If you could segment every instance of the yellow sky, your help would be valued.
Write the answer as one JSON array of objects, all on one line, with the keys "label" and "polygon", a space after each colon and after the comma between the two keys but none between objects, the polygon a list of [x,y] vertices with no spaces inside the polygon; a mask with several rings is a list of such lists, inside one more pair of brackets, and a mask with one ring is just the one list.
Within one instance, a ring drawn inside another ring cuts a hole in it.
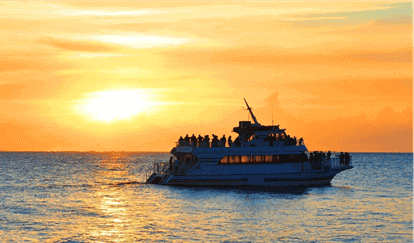
[{"label": "yellow sky", "polygon": [[309,150],[396,152],[413,152],[413,68],[412,55],[413,43],[412,2],[246,2],[133,2],[51,2],[0,2],[0,151],[96,150],[155,151],[170,151],[179,136],[187,134],[223,134],[235,136],[231,131],[238,121],[248,119],[248,113],[243,109],[243,98],[247,99],[258,119],[263,124],[275,123],[287,128],[287,134],[304,138]]}]

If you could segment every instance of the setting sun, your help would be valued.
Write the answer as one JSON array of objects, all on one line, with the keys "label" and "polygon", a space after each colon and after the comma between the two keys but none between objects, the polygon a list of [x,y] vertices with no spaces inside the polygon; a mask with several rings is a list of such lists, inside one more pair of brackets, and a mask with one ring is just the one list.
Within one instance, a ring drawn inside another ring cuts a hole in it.
[{"label": "setting sun", "polygon": [[0,75],[0,151],[169,151],[180,136],[193,133],[234,135],[231,130],[239,121],[248,119],[248,113],[242,109],[244,97],[250,103],[260,124],[278,124],[295,136],[304,137],[309,150],[327,150],[361,152],[413,152],[413,46],[412,1],[320,1],[252,1],[177,2],[129,1],[63,1],[2,1],[0,24],[1,44]]},{"label": "setting sun", "polygon": [[147,100],[145,100],[144,95],[138,90],[111,90],[109,91],[104,91],[92,93],[90,98],[83,100],[84,103],[79,107],[81,112],[89,118],[100,121],[110,122],[118,120],[123,120],[128,119],[133,116],[144,110],[151,103]]}]

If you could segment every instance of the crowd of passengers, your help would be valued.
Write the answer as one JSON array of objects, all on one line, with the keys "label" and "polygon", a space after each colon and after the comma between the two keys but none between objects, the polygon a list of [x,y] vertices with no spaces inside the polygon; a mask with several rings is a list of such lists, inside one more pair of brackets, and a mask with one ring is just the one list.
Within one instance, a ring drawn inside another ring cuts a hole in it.
[{"label": "crowd of passengers", "polygon": [[[224,134],[219,140],[217,135],[212,134],[211,144],[209,135],[206,135],[203,137],[199,134],[197,138],[194,134],[189,138],[188,134],[183,138],[181,135],[178,142],[179,146],[205,147],[233,147],[231,146],[240,147],[241,145],[240,138],[238,137],[233,141],[230,135],[227,140]],[[304,145],[304,141],[302,137],[299,140],[295,137],[291,138],[288,134],[286,137],[278,136],[271,134],[263,140],[269,141],[269,146],[273,146],[273,142],[282,140],[284,141],[284,145],[288,146],[289,145],[293,146],[298,145]]]},{"label": "crowd of passengers", "polygon": [[283,136],[278,134],[270,134],[263,140],[268,141],[269,141],[269,146],[273,146],[273,142],[282,140],[284,141],[284,145],[289,146],[304,145],[304,141],[303,138],[297,139],[295,136],[292,138],[288,135],[283,134]]},{"label": "crowd of passengers", "polygon": [[[226,143],[230,147],[232,146],[233,142],[231,136],[229,136],[227,140],[225,136],[224,134],[223,137],[219,139],[217,135],[212,134],[211,144],[209,135],[205,135],[203,138],[200,134],[197,138],[194,134],[190,137],[189,138],[188,133],[184,138],[180,135],[179,142],[179,146],[183,146],[202,147],[226,147]],[[237,137],[233,144],[240,146],[240,142],[238,138]]]},{"label": "crowd of passengers", "polygon": [[[329,150],[326,155],[325,153],[321,151],[320,152],[314,151],[316,152],[310,153],[308,160],[311,162],[318,164],[324,160],[328,160],[331,159],[331,153]],[[341,166],[348,166],[350,161],[350,156],[348,152],[341,152],[339,155],[339,162]],[[306,154],[305,156],[307,157]]]}]

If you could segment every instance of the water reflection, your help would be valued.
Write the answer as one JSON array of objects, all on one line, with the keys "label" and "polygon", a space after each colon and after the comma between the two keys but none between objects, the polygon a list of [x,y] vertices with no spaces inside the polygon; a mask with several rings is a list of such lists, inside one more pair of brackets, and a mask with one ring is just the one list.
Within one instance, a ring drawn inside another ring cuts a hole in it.
[{"label": "water reflection", "polygon": [[104,153],[99,160],[94,174],[95,176],[95,181],[99,183],[99,187],[95,188],[93,195],[93,200],[86,200],[85,202],[89,208],[93,208],[99,216],[94,219],[92,224],[88,224],[88,229],[86,232],[94,239],[102,240],[110,238],[112,242],[129,242],[133,240],[131,238],[130,225],[132,221],[131,202],[132,197],[126,187],[116,186],[117,181],[123,181],[128,174],[129,173],[126,168],[128,160],[127,161],[128,154],[122,153]]},{"label": "water reflection", "polygon": [[[22,154],[7,157],[0,173],[0,195],[3,199],[0,209],[0,221],[5,222],[0,229],[1,239],[5,241],[78,242],[155,242],[159,241],[178,242],[228,242],[327,241],[375,241],[410,242],[412,238],[412,156],[402,164],[394,166],[399,169],[411,167],[402,173],[378,166],[377,175],[383,175],[374,183],[364,175],[351,171],[352,182],[345,176],[334,181],[333,186],[305,188],[242,188],[178,187],[141,184],[139,179],[151,162],[168,159],[169,154],[117,153],[66,153],[47,155],[38,153],[32,155]],[[378,186],[380,181],[399,181],[388,187]],[[369,169],[373,167],[371,158],[366,164]],[[398,174],[398,178],[393,178],[393,174]]]},{"label": "water reflection", "polygon": [[243,194],[266,194],[273,195],[277,196],[279,194],[284,195],[282,194],[302,195],[307,193],[311,189],[306,187],[250,187],[234,187],[228,186],[206,187],[200,186],[196,187],[176,186],[171,186],[171,188],[176,188],[179,194],[181,190],[185,194],[189,192],[211,193],[222,192],[229,193],[231,192]]}]

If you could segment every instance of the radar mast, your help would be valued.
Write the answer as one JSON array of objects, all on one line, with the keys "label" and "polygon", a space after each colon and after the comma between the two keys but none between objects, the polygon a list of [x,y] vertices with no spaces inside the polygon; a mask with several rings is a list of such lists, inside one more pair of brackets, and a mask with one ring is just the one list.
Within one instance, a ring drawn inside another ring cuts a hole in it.
[{"label": "radar mast", "polygon": [[244,99],[244,100],[247,106],[247,108],[249,111],[251,115],[251,116],[255,123],[254,125],[256,125],[260,126],[262,124],[259,124],[251,109],[251,106],[250,108],[245,98]]}]

